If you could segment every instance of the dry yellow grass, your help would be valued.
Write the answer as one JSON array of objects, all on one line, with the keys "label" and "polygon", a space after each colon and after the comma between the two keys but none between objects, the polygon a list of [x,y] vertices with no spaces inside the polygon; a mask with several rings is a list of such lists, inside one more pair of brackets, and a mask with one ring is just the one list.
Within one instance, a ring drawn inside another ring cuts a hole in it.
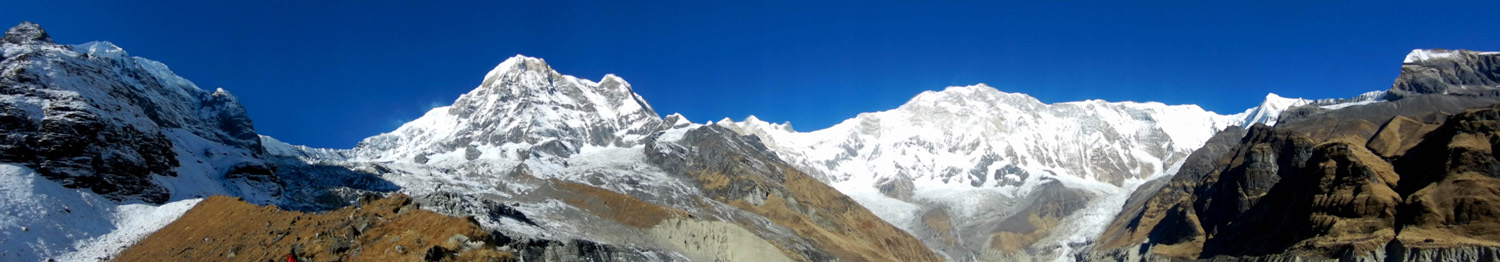
[{"label": "dry yellow grass", "polygon": [[1051,229],[1057,225],[1059,218],[1050,216],[1043,217],[1039,216],[1035,213],[1028,213],[1026,219],[1034,229],[1029,232],[996,232],[991,234],[990,244],[990,248],[1007,252],[1014,252],[1019,251],[1033,244],[1037,241],[1046,236]]},{"label": "dry yellow grass", "polygon": [[1410,118],[1399,116],[1393,118],[1384,126],[1368,141],[1367,146],[1372,152],[1379,156],[1386,158],[1393,158],[1401,156],[1408,150],[1417,144],[1421,142],[1424,135],[1436,129],[1439,125],[1433,125],[1425,124]]},{"label": "dry yellow grass", "polygon": [[649,228],[667,219],[677,217],[686,217],[686,212],[674,208],[664,207],[646,202],[627,195],[587,185],[554,179],[550,181],[553,186],[565,194],[560,194],[564,202],[598,216],[615,221],[628,226],[639,228]]},{"label": "dry yellow grass", "polygon": [[954,245],[957,241],[952,232],[950,217],[947,211],[941,208],[937,208],[926,211],[922,216],[923,224],[931,231],[939,235],[947,245]]},{"label": "dry yellow grass", "polygon": [[[288,255],[294,255],[301,261],[421,261],[429,249],[440,246],[447,250],[461,251],[460,244],[449,240],[458,234],[474,240],[487,239],[490,234],[468,219],[441,215],[406,205],[411,200],[402,194],[375,201],[361,207],[349,207],[320,214],[285,211],[273,207],[252,205],[231,197],[213,196],[204,200],[177,220],[125,250],[117,257],[116,261],[281,261]],[[492,246],[483,246],[446,259],[468,261],[516,261],[513,254],[494,250]]]}]

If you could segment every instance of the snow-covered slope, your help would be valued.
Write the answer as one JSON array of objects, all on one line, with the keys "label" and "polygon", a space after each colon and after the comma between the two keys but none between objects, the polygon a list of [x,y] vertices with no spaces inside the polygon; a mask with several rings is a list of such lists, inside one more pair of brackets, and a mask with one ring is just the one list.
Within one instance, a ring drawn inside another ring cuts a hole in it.
[{"label": "snow-covered slope", "polygon": [[1270,92],[1259,106],[1250,109],[1240,114],[1245,116],[1240,122],[1247,126],[1257,123],[1268,125],[1274,125],[1277,123],[1280,113],[1291,107],[1306,105],[1312,101],[1298,98],[1285,98]]}]

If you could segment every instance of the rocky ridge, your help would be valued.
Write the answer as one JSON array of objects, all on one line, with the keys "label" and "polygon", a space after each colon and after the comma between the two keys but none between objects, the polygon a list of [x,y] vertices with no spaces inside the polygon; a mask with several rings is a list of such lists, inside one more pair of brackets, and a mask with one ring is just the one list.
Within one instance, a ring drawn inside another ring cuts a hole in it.
[{"label": "rocky ridge", "polygon": [[[1233,259],[1274,260],[1297,259],[1341,259],[1403,261],[1429,259],[1493,259],[1495,243],[1487,239],[1488,225],[1497,220],[1489,216],[1489,192],[1496,188],[1488,165],[1494,158],[1487,138],[1496,136],[1487,127],[1500,99],[1473,93],[1444,92],[1439,89],[1410,89],[1410,84],[1434,74],[1411,75],[1413,64],[1431,63],[1427,60],[1408,59],[1390,92],[1395,100],[1331,109],[1307,108],[1287,111],[1277,126],[1253,126],[1242,139],[1222,139],[1197,151],[1174,177],[1149,183],[1134,195],[1100,238],[1098,246],[1076,258],[1087,260]],[[1477,52],[1453,51],[1457,54],[1485,54]]]}]

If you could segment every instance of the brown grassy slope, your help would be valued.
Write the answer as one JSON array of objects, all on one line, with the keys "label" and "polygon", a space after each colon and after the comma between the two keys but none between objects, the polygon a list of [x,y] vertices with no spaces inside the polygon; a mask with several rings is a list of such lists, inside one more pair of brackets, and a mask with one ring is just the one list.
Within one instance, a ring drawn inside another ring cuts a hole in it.
[{"label": "brown grassy slope", "polygon": [[369,201],[358,207],[350,207],[319,214],[280,210],[274,207],[253,205],[231,197],[215,196],[205,199],[177,220],[123,251],[116,260],[121,261],[281,261],[290,253],[302,261],[420,261],[430,258],[457,261],[516,261],[513,254],[498,251],[482,240],[489,239],[489,234],[472,221],[464,218],[446,216],[416,208],[406,196],[398,194],[384,199]]},{"label": "brown grassy slope", "polygon": [[[1468,246],[1500,246],[1500,184],[1500,161],[1496,157],[1500,142],[1500,105],[1467,110],[1454,116],[1439,112],[1424,116],[1393,116],[1373,133],[1364,120],[1314,125],[1310,122],[1296,128],[1261,128],[1290,133],[1292,138],[1322,142],[1316,146],[1268,147],[1251,132],[1237,148],[1242,153],[1245,148],[1277,153],[1268,155],[1227,153],[1212,170],[1178,176],[1138,207],[1127,207],[1125,215],[1113,222],[1101,239],[1102,248],[1126,248],[1149,237],[1151,253],[1168,258],[1188,259],[1221,256],[1255,256],[1284,254],[1330,258],[1348,254],[1359,255],[1376,253],[1395,238],[1408,247],[1441,248]],[[1281,170],[1276,179],[1264,181],[1246,179],[1263,170]],[[1307,161],[1249,161],[1264,157],[1275,158],[1289,156],[1306,155]]]},{"label": "brown grassy slope", "polygon": [[598,216],[605,218],[636,228],[650,228],[669,218],[680,218],[687,217],[687,213],[678,209],[652,204],[624,194],[596,187],[555,179],[551,179],[551,184],[557,189],[565,193],[561,199],[568,204]]},{"label": "brown grassy slope", "polygon": [[1391,159],[1399,157],[1422,140],[1422,136],[1436,129],[1439,125],[1420,122],[1416,119],[1400,116],[1396,116],[1384,125],[1374,136],[1370,138],[1366,146],[1374,153],[1384,158]]},{"label": "brown grassy slope", "polygon": [[1495,149],[1500,146],[1500,105],[1470,110],[1452,116],[1441,127],[1429,133],[1421,143],[1412,147],[1397,161],[1403,178],[1400,191],[1408,196],[1403,210],[1402,229],[1397,238],[1409,247],[1437,247],[1461,245],[1500,246],[1500,162],[1497,158]]}]

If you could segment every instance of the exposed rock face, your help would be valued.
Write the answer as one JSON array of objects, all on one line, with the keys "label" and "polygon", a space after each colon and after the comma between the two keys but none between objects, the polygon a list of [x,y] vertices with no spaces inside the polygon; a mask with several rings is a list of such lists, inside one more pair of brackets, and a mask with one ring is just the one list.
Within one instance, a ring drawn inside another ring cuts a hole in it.
[{"label": "exposed rock face", "polygon": [[[1204,147],[1194,151],[1180,168],[1178,175],[1152,181],[1139,187],[1127,201],[1119,216],[1115,218],[1099,238],[1095,249],[1102,250],[1079,258],[1087,260],[1127,260],[1134,261],[1145,258],[1159,258],[1163,256],[1138,250],[1114,247],[1135,245],[1146,239],[1158,241],[1158,253],[1182,253],[1177,246],[1198,244],[1203,241],[1203,229],[1197,222],[1196,210],[1192,208],[1191,198],[1204,181],[1215,181],[1219,175],[1221,167],[1228,164],[1227,154],[1239,152],[1242,138],[1247,137],[1245,129],[1231,128],[1217,134],[1208,141]],[[1163,224],[1184,226],[1161,226]]]},{"label": "exposed rock face", "polygon": [[52,44],[53,42],[49,35],[44,31],[40,25],[27,21],[23,22],[7,30],[1,40],[6,43],[22,45],[27,44]]},{"label": "exposed rock face", "polygon": [[1254,127],[1231,153],[1226,153],[1209,172],[1185,169],[1166,187],[1155,192],[1150,200],[1130,203],[1126,210],[1102,237],[1100,247],[1084,258],[1105,259],[1249,257],[1268,259],[1298,257],[1383,259],[1392,254],[1409,259],[1443,256],[1451,258],[1481,256],[1500,243],[1493,239],[1496,221],[1493,191],[1500,188],[1495,179],[1500,170],[1493,166],[1492,137],[1500,137],[1493,120],[1500,108],[1491,107],[1467,111],[1447,118],[1440,127],[1430,128],[1403,116],[1392,117],[1369,141],[1379,149],[1372,150],[1362,144],[1335,137],[1320,143],[1288,128]]},{"label": "exposed rock face", "polygon": [[0,145],[0,162],[20,163],[69,188],[85,188],[115,200],[137,199],[151,203],[162,203],[170,199],[173,190],[159,183],[157,177],[175,177],[183,170],[210,170],[208,176],[225,178],[225,188],[247,187],[276,196],[277,178],[268,172],[245,172],[270,169],[259,157],[261,150],[259,139],[243,109],[229,92],[203,90],[175,75],[161,63],[127,55],[122,49],[107,42],[95,42],[71,46],[54,44],[40,26],[27,22],[8,30],[0,47],[5,53],[0,62]]},{"label": "exposed rock face", "polygon": [[1402,241],[1393,241],[1387,248],[1386,257],[1386,261],[1500,261],[1500,247],[1486,246],[1469,246],[1424,248],[1410,247],[1404,246]]},{"label": "exposed rock face", "polygon": [[[1225,153],[1213,148],[1206,148],[1195,153],[1179,174],[1147,201],[1129,203],[1145,206],[1125,208],[1129,213],[1123,214],[1121,218],[1130,217],[1130,222],[1122,223],[1118,219],[1100,239],[1103,248],[1136,243],[1134,239],[1148,238],[1157,242],[1154,252],[1170,257],[1189,258],[1197,257],[1209,237],[1242,225],[1237,223],[1241,219],[1257,219],[1267,207],[1259,205],[1272,189],[1285,175],[1296,172],[1312,154],[1313,142],[1309,139],[1295,135],[1290,132],[1257,125],[1251,129],[1238,144]],[[1215,162],[1215,167],[1204,173],[1181,173],[1205,171],[1197,168],[1188,169],[1188,165],[1202,165],[1212,153],[1223,153]]]},{"label": "exposed rock face", "polygon": [[892,198],[911,202],[914,195],[915,186],[909,177],[898,176],[897,177],[885,178],[876,181],[875,186],[883,195]]},{"label": "exposed rock face", "polygon": [[1472,96],[1493,96],[1500,95],[1497,91],[1500,87],[1500,52],[1480,52],[1465,50],[1449,50],[1435,49],[1433,50],[1415,50],[1408,55],[1401,68],[1401,74],[1396,80],[1391,89],[1391,94],[1397,97],[1403,97],[1424,94],[1442,94]]},{"label": "exposed rock face", "polygon": [[1269,261],[1295,259],[1355,259],[1364,260],[1483,259],[1493,256],[1496,217],[1495,178],[1500,171],[1492,149],[1497,136],[1491,124],[1498,109],[1490,105],[1500,101],[1494,97],[1495,53],[1417,50],[1408,58],[1386,101],[1332,108],[1300,107],[1286,111],[1276,127],[1257,126],[1236,143],[1217,139],[1195,153],[1169,183],[1143,186],[1100,238],[1100,244],[1078,259],[1144,260],[1179,259],[1248,259]]}]

